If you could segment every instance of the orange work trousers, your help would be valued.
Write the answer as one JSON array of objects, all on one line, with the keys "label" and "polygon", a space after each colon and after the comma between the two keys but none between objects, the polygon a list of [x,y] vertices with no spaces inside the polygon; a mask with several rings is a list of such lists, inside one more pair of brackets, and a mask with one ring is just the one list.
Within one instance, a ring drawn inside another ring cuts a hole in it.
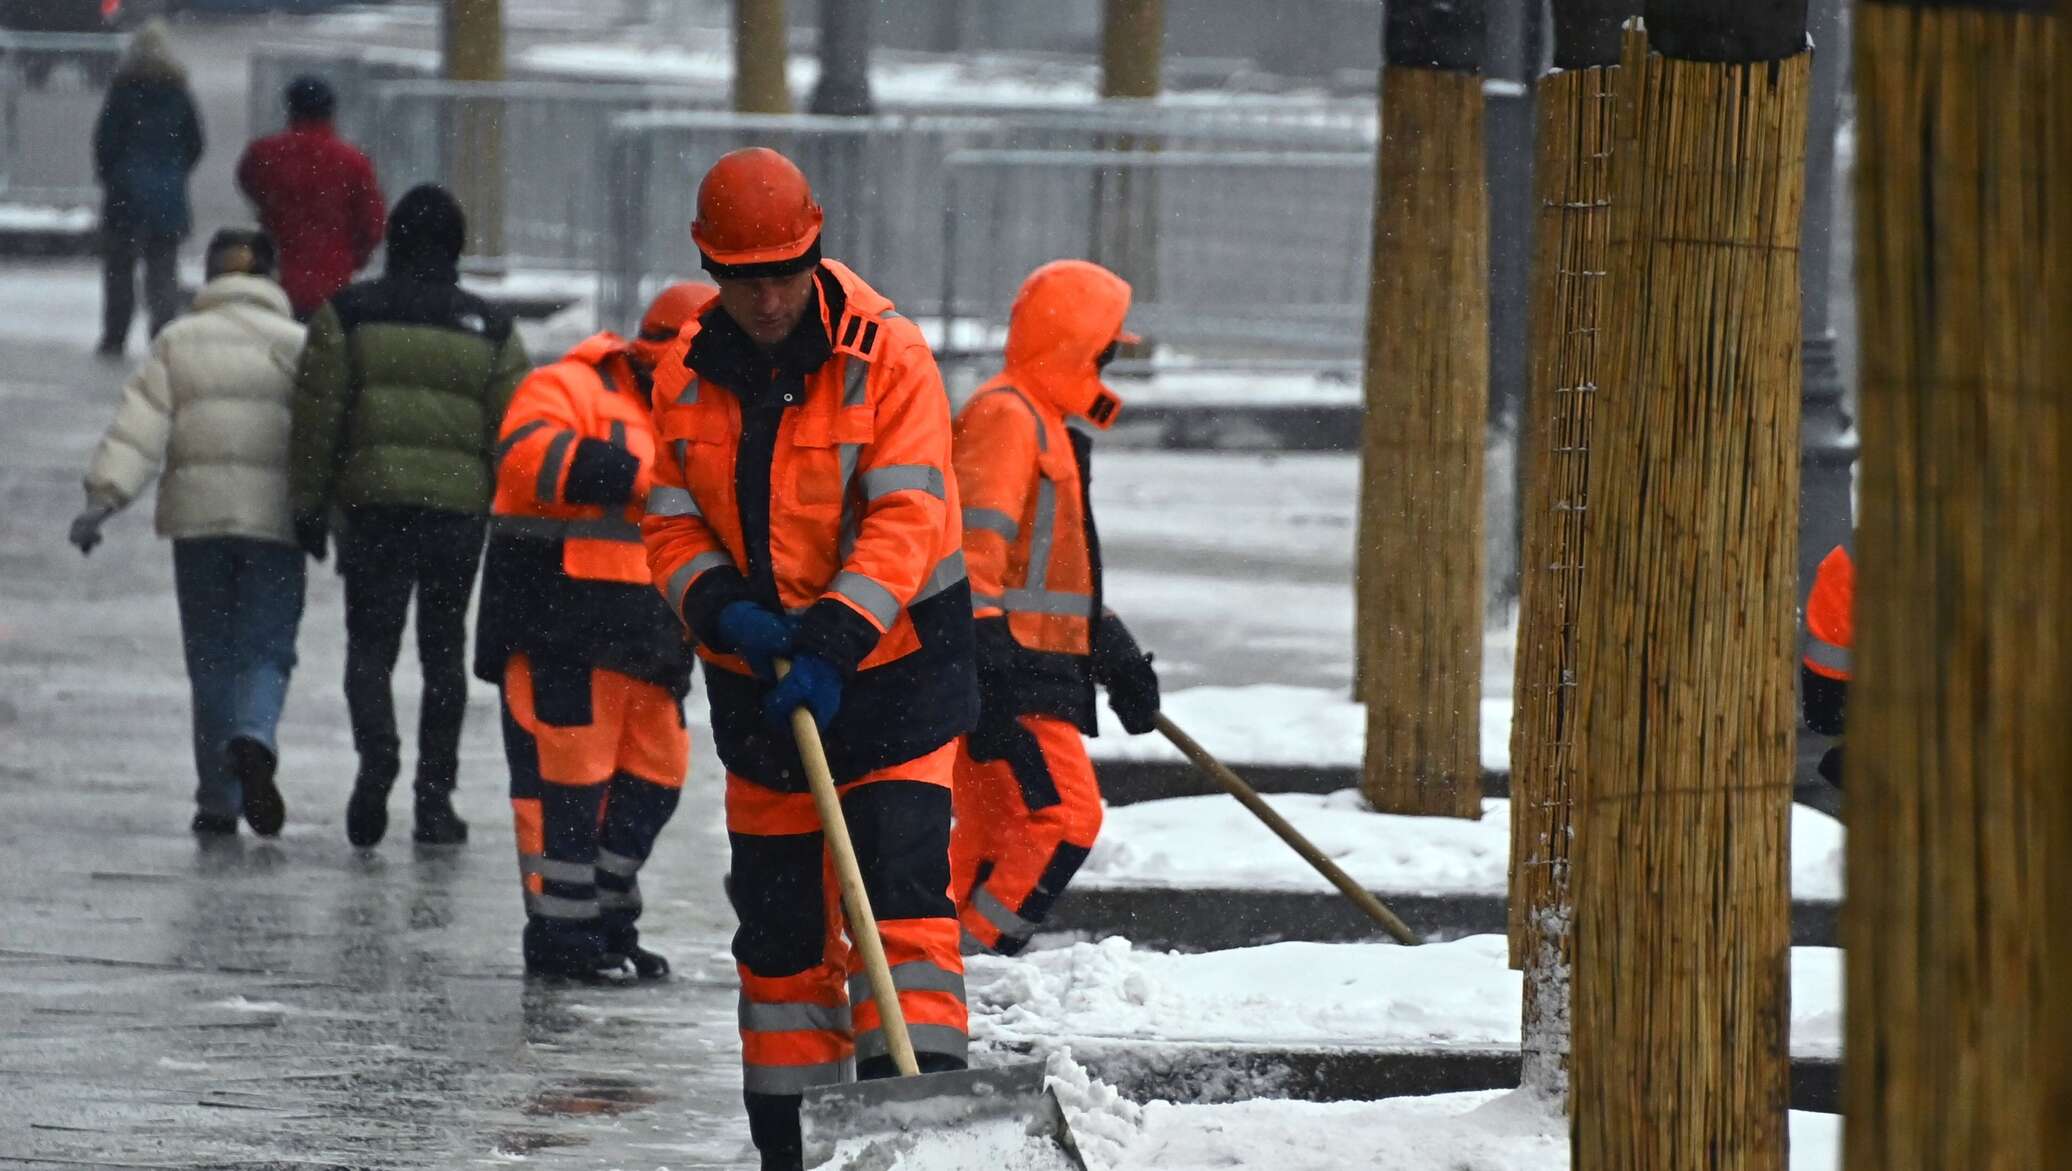
[{"label": "orange work trousers", "polygon": [[1079,730],[1067,721],[1045,716],[1023,715],[1002,759],[974,760],[967,742],[961,740],[955,787],[955,823],[951,840],[952,883],[964,932],[979,945],[1008,956],[1024,949],[1089,853],[1103,822],[1103,806],[1095,773]]},{"label": "orange work trousers", "polygon": [[688,764],[690,741],[679,699],[665,688],[608,670],[577,663],[536,662],[521,652],[507,661],[503,686],[503,722],[520,873],[528,919],[528,941],[537,933],[542,944],[609,950],[635,945],[642,900],[637,876],[678,803]]}]

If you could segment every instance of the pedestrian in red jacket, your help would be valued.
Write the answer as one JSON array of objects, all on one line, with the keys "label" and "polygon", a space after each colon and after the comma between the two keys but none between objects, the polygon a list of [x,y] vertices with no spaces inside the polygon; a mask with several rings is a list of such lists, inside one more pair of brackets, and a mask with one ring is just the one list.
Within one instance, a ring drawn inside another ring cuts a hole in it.
[{"label": "pedestrian in red jacket", "polygon": [[259,222],[278,244],[281,286],[287,291],[296,317],[305,320],[343,288],[371,257],[385,233],[385,202],[367,155],[338,136],[332,122],[336,96],[326,81],[302,76],[286,87],[289,129],[251,142],[237,166],[238,186],[255,206]]}]

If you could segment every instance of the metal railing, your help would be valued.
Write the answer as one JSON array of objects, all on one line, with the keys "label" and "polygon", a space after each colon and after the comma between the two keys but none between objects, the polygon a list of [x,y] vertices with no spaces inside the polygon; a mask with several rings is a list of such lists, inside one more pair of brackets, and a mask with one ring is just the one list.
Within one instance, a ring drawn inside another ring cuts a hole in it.
[{"label": "metal railing", "polygon": [[59,34],[0,32],[0,200],[62,206],[87,206],[99,203],[92,158],[92,132],[110,79],[128,40],[115,34]]}]

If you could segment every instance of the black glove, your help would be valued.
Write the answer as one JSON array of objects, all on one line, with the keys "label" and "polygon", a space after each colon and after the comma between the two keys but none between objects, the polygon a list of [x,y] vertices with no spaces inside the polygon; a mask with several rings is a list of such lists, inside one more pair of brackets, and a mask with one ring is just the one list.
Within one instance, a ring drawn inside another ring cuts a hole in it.
[{"label": "black glove", "polygon": [[329,529],[328,522],[321,512],[299,513],[294,519],[294,530],[297,543],[308,556],[319,563],[326,559]]},{"label": "black glove", "polygon": [[1820,775],[1838,787],[1842,786],[1844,771],[1844,745],[1838,742],[1823,754],[1817,769]]},{"label": "black glove", "polygon": [[1130,735],[1140,735],[1154,730],[1160,707],[1160,692],[1152,656],[1142,650],[1116,614],[1108,612],[1103,614],[1095,633],[1093,663],[1096,681],[1108,690],[1110,707]]}]

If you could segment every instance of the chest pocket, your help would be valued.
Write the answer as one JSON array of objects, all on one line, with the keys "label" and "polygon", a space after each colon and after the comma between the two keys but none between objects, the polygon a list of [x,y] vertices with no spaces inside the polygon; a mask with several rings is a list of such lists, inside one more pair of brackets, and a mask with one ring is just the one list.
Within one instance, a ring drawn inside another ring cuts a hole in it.
[{"label": "chest pocket", "polygon": [[733,422],[723,405],[716,402],[674,407],[659,413],[655,418],[657,437],[664,452],[661,458],[677,461],[685,484],[707,516],[730,514],[734,506],[733,467],[736,436]]},{"label": "chest pocket", "polygon": [[862,448],[871,442],[875,429],[872,408],[864,406],[801,415],[792,428],[789,454],[791,503],[814,509],[824,509],[840,505],[854,476]]}]

